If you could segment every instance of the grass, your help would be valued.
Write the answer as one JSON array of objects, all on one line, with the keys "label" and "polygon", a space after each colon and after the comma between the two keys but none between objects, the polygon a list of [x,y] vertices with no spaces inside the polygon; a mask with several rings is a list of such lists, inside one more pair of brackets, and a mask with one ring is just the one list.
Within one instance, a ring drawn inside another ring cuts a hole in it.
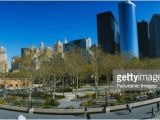
[{"label": "grass", "polygon": [[88,102],[83,102],[79,105],[81,106],[85,106],[90,107],[95,105],[97,104],[93,101],[86,101]]}]

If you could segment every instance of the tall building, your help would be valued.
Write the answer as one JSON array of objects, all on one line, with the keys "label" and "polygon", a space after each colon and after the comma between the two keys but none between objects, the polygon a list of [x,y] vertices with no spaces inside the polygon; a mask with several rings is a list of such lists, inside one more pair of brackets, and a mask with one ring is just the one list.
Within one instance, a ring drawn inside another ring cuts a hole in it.
[{"label": "tall building", "polygon": [[51,47],[47,47],[47,49],[44,44],[45,43],[40,43],[40,47],[38,48],[36,48],[36,47],[32,45],[31,47],[25,48],[21,48],[21,57],[18,57],[16,56],[12,58],[11,69],[14,73],[15,72],[19,71],[20,67],[21,67],[19,63],[20,62],[19,59],[23,57],[27,57],[34,62],[34,65],[36,70],[40,68],[41,64],[41,62],[46,62],[50,60],[51,60],[51,59],[53,55],[53,49]]},{"label": "tall building", "polygon": [[21,66],[19,62],[20,57],[18,56],[13,56],[11,62],[11,71],[14,72],[19,72]]},{"label": "tall building", "polygon": [[63,43],[59,40],[58,40],[55,46],[55,52],[58,53],[63,53]]},{"label": "tall building", "polygon": [[148,23],[145,21],[141,21],[143,22],[138,22],[137,24],[138,38],[139,52],[139,57],[142,58],[149,57],[149,50],[150,52],[149,43],[149,32],[147,31],[149,31],[148,27]]},{"label": "tall building", "polygon": [[8,71],[7,63],[7,59],[6,50],[4,47],[0,47],[0,73],[4,73]]},{"label": "tall building", "polygon": [[154,14],[151,19],[149,25],[150,38],[149,42],[150,46],[150,56],[153,57],[160,57],[160,14]]},{"label": "tall building", "polygon": [[135,11],[136,13],[135,8],[136,8],[135,4],[134,4],[130,1],[125,2],[123,1],[124,2],[119,2],[119,13],[120,35],[120,50],[122,55],[128,55],[130,57],[137,57],[138,59],[139,55],[138,44],[137,29],[136,16]]},{"label": "tall building", "polygon": [[54,53],[56,56],[56,58],[61,59],[65,58],[64,57],[64,52],[63,43],[59,40],[58,40],[54,47]]},{"label": "tall building", "polygon": [[45,46],[43,42],[41,42],[40,45],[40,51],[44,51],[45,50]]},{"label": "tall building", "polygon": [[80,49],[89,50],[89,49],[91,46],[91,38],[87,37],[88,38],[79,39],[71,41],[65,44],[63,44],[64,52],[71,51],[76,49]]},{"label": "tall building", "polygon": [[101,47],[103,51],[107,53],[114,54],[114,53],[119,51],[119,27],[117,22],[115,18],[111,12],[105,12],[97,14],[97,27],[98,39],[98,43],[100,47]]},{"label": "tall building", "polygon": [[52,58],[53,54],[53,50],[52,47],[47,47],[46,52],[46,54],[48,59]]},{"label": "tall building", "polygon": [[31,56],[29,57],[34,58],[36,54],[37,49],[33,46],[29,47],[31,48],[21,48],[21,56]]}]

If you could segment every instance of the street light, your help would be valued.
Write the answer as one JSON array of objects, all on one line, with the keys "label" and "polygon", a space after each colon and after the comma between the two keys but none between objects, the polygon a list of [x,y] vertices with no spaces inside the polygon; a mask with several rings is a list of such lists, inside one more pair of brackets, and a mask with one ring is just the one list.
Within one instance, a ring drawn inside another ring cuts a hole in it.
[{"label": "street light", "polygon": [[29,96],[30,104],[30,108],[32,108],[33,107],[32,102],[32,89],[30,87],[29,92]]},{"label": "street light", "polygon": [[105,101],[105,107],[108,107],[108,94],[109,90],[105,89],[106,98]]}]

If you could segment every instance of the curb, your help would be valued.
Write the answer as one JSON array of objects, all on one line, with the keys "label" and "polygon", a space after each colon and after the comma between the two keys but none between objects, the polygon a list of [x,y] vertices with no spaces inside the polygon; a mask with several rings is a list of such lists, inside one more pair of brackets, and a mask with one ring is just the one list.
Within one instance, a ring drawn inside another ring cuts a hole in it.
[{"label": "curb", "polygon": [[[85,114],[85,110],[83,109],[46,109],[38,108],[34,108],[32,112],[32,113],[39,114],[49,114],[64,115],[70,115]],[[8,110],[11,111],[15,111],[20,112],[29,113],[29,108],[25,107],[10,106],[8,105],[0,105],[0,109]],[[156,103],[156,102],[160,102],[160,98],[156,98],[156,99],[149,100],[133,103],[131,103],[132,108],[134,108],[143,106]],[[117,106],[111,106],[106,108],[106,113],[111,112],[122,110],[125,110],[126,109],[126,105],[119,105]],[[99,107],[101,108],[88,108],[88,111],[87,112],[91,114],[96,113],[104,113],[104,107]]]}]

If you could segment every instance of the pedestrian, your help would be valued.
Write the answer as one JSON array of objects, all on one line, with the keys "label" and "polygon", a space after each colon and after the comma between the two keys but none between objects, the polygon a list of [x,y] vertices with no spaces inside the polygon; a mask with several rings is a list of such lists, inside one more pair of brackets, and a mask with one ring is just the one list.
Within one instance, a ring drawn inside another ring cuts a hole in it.
[{"label": "pedestrian", "polygon": [[87,106],[85,106],[85,113],[87,110]]},{"label": "pedestrian", "polygon": [[87,106],[85,106],[85,116],[87,112]]},{"label": "pedestrian", "polygon": [[104,112],[106,112],[106,104],[103,109]]},{"label": "pedestrian", "polygon": [[126,110],[130,112],[131,114],[131,108],[130,104],[127,103],[126,106]]},{"label": "pedestrian", "polygon": [[126,111],[128,111],[128,108],[129,104],[127,102],[126,104]]},{"label": "pedestrian", "polygon": [[158,101],[157,103],[157,107],[158,113],[160,109],[160,105]]},{"label": "pedestrian", "polygon": [[132,108],[130,103],[128,106],[129,113],[130,112],[131,113],[132,112]]},{"label": "pedestrian", "polygon": [[155,118],[155,110],[153,106],[152,109],[152,118]]},{"label": "pedestrian", "polygon": [[91,119],[90,114],[88,113],[85,115],[87,116],[87,120]]}]

